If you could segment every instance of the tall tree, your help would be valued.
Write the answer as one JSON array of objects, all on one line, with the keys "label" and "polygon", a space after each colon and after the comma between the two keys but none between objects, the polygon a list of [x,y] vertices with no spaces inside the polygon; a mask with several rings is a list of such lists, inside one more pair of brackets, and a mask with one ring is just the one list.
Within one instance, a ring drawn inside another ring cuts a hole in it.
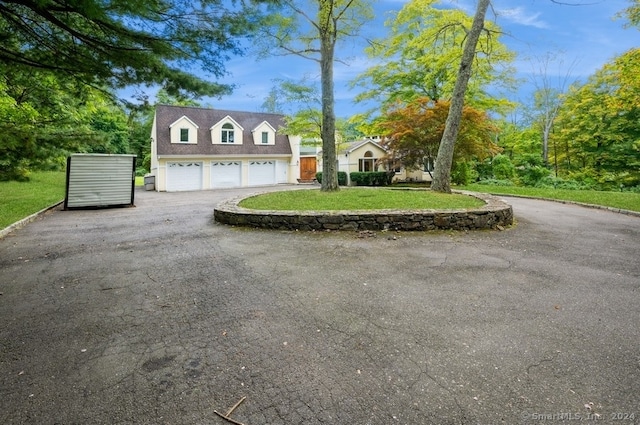
[{"label": "tall tree", "polygon": [[[460,62],[461,48],[467,36],[467,29],[471,26],[473,17],[459,9],[441,7],[439,0],[410,0],[384,24],[389,28],[389,35],[383,39],[374,40],[366,50],[367,55],[378,65],[371,66],[351,84],[364,90],[356,96],[357,101],[366,102],[373,101],[375,114],[380,105],[394,105],[396,101],[407,102],[425,96],[435,101],[451,99],[456,79],[456,67],[451,65]],[[500,41],[500,28],[493,22],[486,22],[487,31],[478,38],[482,53],[477,55],[473,74],[470,78],[466,100],[468,104],[481,109],[503,112],[512,106],[509,102],[491,95],[486,91],[490,86],[495,94],[496,88],[511,89],[515,83],[510,63],[514,58],[514,53],[508,50]]]},{"label": "tall tree", "polygon": [[491,0],[479,0],[473,22],[466,39],[455,85],[453,92],[451,103],[442,139],[438,151],[431,188],[436,191],[450,193],[451,175],[451,169],[453,160],[454,148],[459,130],[467,87],[471,75],[473,62],[476,52],[477,43],[484,28],[484,19]]},{"label": "tall tree", "polygon": [[[532,63],[534,67],[531,79],[535,88],[530,111],[532,124],[540,127],[542,138],[542,151],[541,153],[544,165],[548,167],[549,159],[549,143],[555,120],[562,104],[562,94],[566,92],[575,62],[570,65],[564,73],[558,73],[559,76],[557,82],[552,81],[550,76],[556,73],[550,73],[549,68],[555,62],[555,56],[548,52],[545,56],[536,58]],[[563,67],[563,60],[557,61],[559,67]],[[557,164],[556,166],[556,176],[557,174]]]},{"label": "tall tree", "polygon": [[640,72],[640,49],[633,49],[616,58],[599,70],[583,86],[574,86],[570,89],[557,120],[559,130],[556,135],[560,145],[566,147],[561,153],[560,159],[564,168],[571,172],[594,178],[603,186],[616,186],[620,184],[627,186],[635,186],[640,184],[640,126],[640,83],[637,76]]},{"label": "tall tree", "polygon": [[323,165],[322,191],[335,191],[339,189],[337,177],[336,152],[336,126],[334,88],[334,65],[336,44],[345,37],[357,35],[359,29],[371,16],[371,3],[363,0],[316,0],[312,1],[280,0],[285,10],[272,16],[271,26],[265,28],[265,50],[272,55],[274,45],[281,53],[292,54],[316,61],[320,68],[321,92],[321,108],[322,116],[321,129]]},{"label": "tall tree", "polygon": [[238,37],[254,30],[260,18],[260,8],[251,6],[268,0],[243,1],[231,3],[223,0],[203,0],[196,2],[185,0],[147,0],[125,1],[85,0],[78,1],[56,0],[6,0],[0,2],[0,64],[10,64],[25,70],[46,70],[67,78],[71,77],[86,84],[103,87],[107,85],[113,88],[143,84],[160,84],[170,93],[186,92],[195,95],[218,95],[229,91],[230,87],[212,82],[206,77],[196,77],[191,73],[198,68],[209,76],[220,77],[224,72],[224,64],[230,53],[239,52]]},{"label": "tall tree", "polygon": [[128,153],[129,149],[126,118],[122,109],[112,103],[112,98],[97,90],[93,89],[74,80],[65,80],[50,73],[33,70],[14,69],[3,67],[4,74],[0,78],[0,132],[3,136],[0,140],[0,179],[26,179],[31,168],[53,168],[64,164],[64,158],[71,152],[89,152]]}]

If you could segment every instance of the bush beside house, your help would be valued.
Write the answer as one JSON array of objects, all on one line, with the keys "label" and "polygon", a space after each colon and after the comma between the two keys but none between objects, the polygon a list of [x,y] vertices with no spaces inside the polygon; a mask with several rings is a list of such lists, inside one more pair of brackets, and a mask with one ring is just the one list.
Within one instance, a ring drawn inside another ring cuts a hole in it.
[{"label": "bush beside house", "polygon": [[[339,171],[337,174],[338,180],[338,184],[341,186],[346,186],[347,184],[347,174],[348,173]],[[322,172],[317,172],[316,175],[316,179],[318,183],[322,183]]]}]

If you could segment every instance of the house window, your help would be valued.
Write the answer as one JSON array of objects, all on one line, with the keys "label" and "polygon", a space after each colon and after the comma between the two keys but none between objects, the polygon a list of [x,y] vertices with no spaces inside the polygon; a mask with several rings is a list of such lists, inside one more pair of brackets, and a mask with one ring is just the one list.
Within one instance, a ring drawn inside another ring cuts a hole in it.
[{"label": "house window", "polygon": [[262,132],[261,134],[262,140],[261,138],[262,144],[268,144],[269,142],[269,133],[267,132]]},{"label": "house window", "polygon": [[376,159],[374,157],[373,159],[373,154],[371,151],[367,151],[364,155],[364,158],[360,158],[359,161],[359,171],[362,172],[371,172],[375,171],[375,163]]},{"label": "house window", "polygon": [[181,128],[180,131],[180,142],[184,143],[188,143],[189,141],[189,129],[187,128]]},{"label": "house window", "polygon": [[232,124],[227,123],[222,126],[221,141],[223,143],[234,143],[234,128]]}]

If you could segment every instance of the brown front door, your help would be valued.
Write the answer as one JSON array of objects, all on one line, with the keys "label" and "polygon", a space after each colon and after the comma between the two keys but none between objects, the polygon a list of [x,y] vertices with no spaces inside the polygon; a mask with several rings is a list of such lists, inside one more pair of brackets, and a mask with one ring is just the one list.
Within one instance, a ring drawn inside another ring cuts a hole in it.
[{"label": "brown front door", "polygon": [[316,175],[316,157],[300,157],[300,180],[311,180],[315,179]]}]

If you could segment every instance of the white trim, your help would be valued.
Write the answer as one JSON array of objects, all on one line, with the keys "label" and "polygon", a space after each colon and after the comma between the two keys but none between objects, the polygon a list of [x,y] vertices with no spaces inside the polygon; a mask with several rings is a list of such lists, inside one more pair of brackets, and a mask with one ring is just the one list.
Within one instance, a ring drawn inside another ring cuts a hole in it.
[{"label": "white trim", "polygon": [[242,131],[244,131],[244,128],[240,125],[229,115],[227,115],[212,126],[210,129],[211,130],[218,126],[221,126],[226,123],[229,122],[236,127]]},{"label": "white trim", "polygon": [[169,128],[171,128],[175,125],[183,120],[185,120],[189,122],[191,124],[197,129],[199,129],[199,126],[185,115],[183,115],[183,116],[169,125]]},{"label": "white trim", "polygon": [[267,121],[265,120],[253,129],[252,132],[256,132],[257,131],[266,124],[274,133],[276,133],[276,129]]},{"label": "white trim", "polygon": [[[266,121],[264,121],[252,130],[252,136],[254,145],[261,146],[275,146],[276,130]],[[267,132],[267,143],[262,143],[262,135]]]},{"label": "white trim", "polygon": [[[231,116],[227,115],[227,116],[213,125],[210,129],[211,138],[212,144],[229,145],[243,145],[243,136],[244,128],[235,121]],[[221,134],[222,130],[222,126],[226,124],[231,124],[234,128],[234,143],[222,143]]]}]

